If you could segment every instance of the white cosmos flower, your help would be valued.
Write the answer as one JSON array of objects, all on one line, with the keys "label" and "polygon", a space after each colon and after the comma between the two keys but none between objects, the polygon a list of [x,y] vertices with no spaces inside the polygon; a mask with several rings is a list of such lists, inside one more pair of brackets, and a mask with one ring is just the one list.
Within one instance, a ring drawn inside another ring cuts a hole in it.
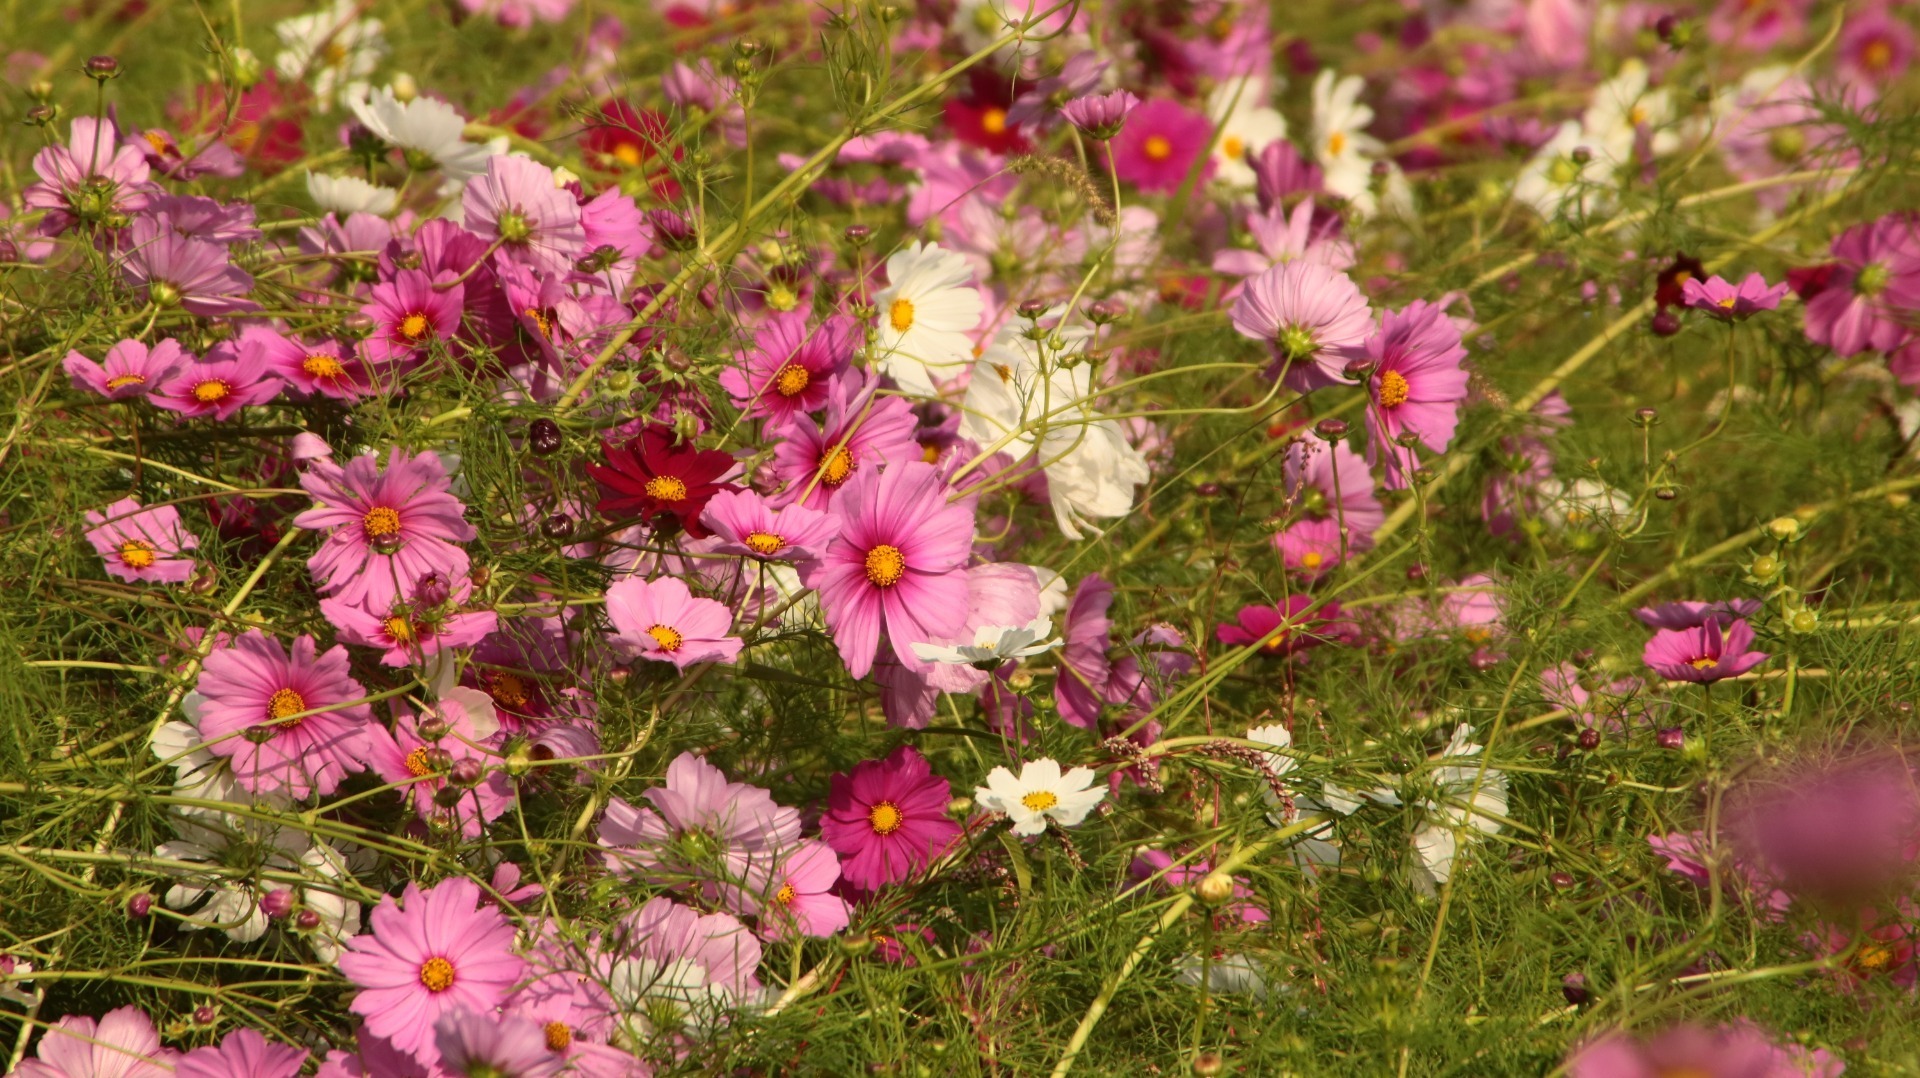
[{"label": "white cosmos flower", "polygon": [[1215,178],[1224,185],[1235,188],[1252,188],[1256,177],[1247,162],[1269,144],[1286,139],[1288,128],[1284,116],[1268,105],[1255,81],[1250,78],[1224,82],[1208,97],[1207,114],[1219,129],[1212,155],[1216,167]]},{"label": "white cosmos flower", "polygon": [[973,270],[964,256],[932,244],[913,242],[887,260],[888,287],[875,296],[879,322],[876,349],[879,369],[894,378],[907,393],[930,396],[936,393],[934,378],[952,379],[975,357],[970,333],[979,323],[985,306],[973,282]]},{"label": "white cosmos flower", "polygon": [[975,631],[973,644],[946,646],[917,642],[911,645],[914,654],[923,661],[956,664],[998,666],[1005,661],[1043,653],[1058,645],[1059,639],[1050,637],[1053,626],[1050,617],[1039,617],[1020,627],[984,626]]},{"label": "white cosmos flower", "polygon": [[[176,881],[162,896],[163,905],[175,909],[190,907],[205,897],[206,903],[180,922],[184,931],[218,929],[237,942],[252,942],[265,934],[269,923],[258,902],[262,892],[251,880],[217,868],[263,867],[284,872],[294,872],[312,840],[295,828],[284,828],[250,817],[229,816],[222,819],[181,815],[172,820],[179,839],[161,844],[154,850],[157,857],[211,866],[206,872],[165,865],[159,870]],[[235,857],[247,859],[245,863],[228,866]]]},{"label": "white cosmos flower", "polygon": [[[1533,207],[1542,217],[1551,218],[1569,210],[1583,217],[1605,210],[1611,203],[1608,184],[1611,167],[1600,153],[1595,151],[1580,124],[1569,119],[1549,138],[1515,177],[1512,198]],[[1576,150],[1587,151],[1587,160],[1583,163],[1575,159]]]},{"label": "white cosmos flower", "polygon": [[1208,991],[1213,994],[1247,995],[1257,999],[1264,999],[1268,993],[1269,987],[1261,965],[1251,956],[1238,953],[1229,953],[1216,956],[1206,963],[1197,955],[1190,954],[1182,956],[1175,964],[1177,983],[1194,988],[1200,986],[1204,970]]},{"label": "white cosmos flower", "polygon": [[469,179],[485,172],[488,157],[505,153],[509,142],[502,136],[485,143],[469,143],[463,137],[466,121],[448,103],[422,95],[400,102],[391,86],[369,92],[363,87],[347,96],[347,103],[361,123],[382,140],[406,152],[410,158],[426,157],[448,180],[462,186]]},{"label": "white cosmos flower", "polygon": [[1418,882],[1443,884],[1450,880],[1460,838],[1474,833],[1493,834],[1500,830],[1508,809],[1508,781],[1505,773],[1472,759],[1482,753],[1484,747],[1471,741],[1473,729],[1465,724],[1458,725],[1441,757],[1470,761],[1466,764],[1437,767],[1430,775],[1434,795],[1417,802],[1425,817],[1411,840],[1427,879]]},{"label": "white cosmos flower", "polygon": [[1587,530],[1610,527],[1626,519],[1632,512],[1632,498],[1624,492],[1597,479],[1581,478],[1569,482],[1553,479],[1541,481],[1536,488],[1540,501],[1540,517],[1557,530]]},{"label": "white cosmos flower", "polygon": [[395,189],[377,185],[351,175],[332,175],[309,172],[306,177],[306,185],[310,196],[322,212],[331,212],[342,218],[353,213],[362,212],[384,217],[392,213],[397,206],[399,194]]},{"label": "white cosmos flower", "polygon": [[[162,724],[155,733],[152,742],[152,751],[157,759],[176,769],[175,794],[183,798],[283,809],[291,804],[290,799],[280,792],[256,795],[241,788],[234,779],[226,760],[206,749],[195,724],[175,720]],[[205,698],[193,691],[181,703],[181,711],[196,723]],[[175,806],[183,814],[226,819],[229,815],[215,808],[195,805]]]},{"label": "white cosmos flower", "polygon": [[1371,189],[1373,161],[1384,153],[1384,144],[1364,131],[1374,118],[1373,109],[1359,101],[1365,80],[1352,75],[1336,80],[1335,72],[1328,68],[1321,71],[1312,86],[1313,114],[1313,156],[1323,170],[1325,188],[1362,208],[1373,204]]},{"label": "white cosmos flower", "polygon": [[1005,767],[995,767],[987,777],[987,785],[975,789],[975,801],[984,809],[1006,815],[1013,824],[1013,833],[1025,836],[1039,835],[1050,821],[1067,828],[1079,824],[1105,797],[1105,788],[1092,788],[1096,775],[1087,767],[1075,767],[1063,773],[1058,762],[1050,758],[1040,758],[1024,763],[1018,777]]},{"label": "white cosmos flower", "polygon": [[387,52],[380,20],[355,18],[361,5],[354,0],[336,0],[330,7],[308,15],[292,17],[275,25],[275,32],[284,49],[276,56],[276,67],[281,77],[295,81],[306,80],[314,92],[322,112],[329,110],[337,97],[351,92],[359,81],[370,75]]},{"label": "white cosmos flower", "polygon": [[1604,160],[1610,168],[1631,162],[1638,129],[1643,125],[1649,129],[1652,151],[1656,156],[1672,152],[1680,143],[1679,135],[1668,127],[1673,111],[1669,92],[1664,88],[1649,89],[1649,71],[1639,60],[1628,60],[1614,77],[1597,88],[1581,122],[1592,153]]}]

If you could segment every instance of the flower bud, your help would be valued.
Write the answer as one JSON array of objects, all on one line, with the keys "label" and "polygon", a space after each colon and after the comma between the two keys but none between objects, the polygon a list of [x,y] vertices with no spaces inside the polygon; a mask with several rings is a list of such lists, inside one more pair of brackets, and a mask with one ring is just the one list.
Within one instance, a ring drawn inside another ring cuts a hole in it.
[{"label": "flower bud", "polygon": [[1199,1078],[1212,1078],[1225,1072],[1225,1059],[1218,1051],[1203,1051],[1196,1055],[1191,1066],[1192,1073]]},{"label": "flower bud", "polygon": [[1670,337],[1680,333],[1681,325],[1679,318],[1669,311],[1661,310],[1652,317],[1650,324],[1650,329],[1656,336],[1665,337]]},{"label": "flower bud", "polygon": [[437,713],[429,712],[420,719],[415,730],[424,741],[435,742],[446,736],[450,729],[449,723]]},{"label": "flower bud", "polygon": [[1635,412],[1632,420],[1635,426],[1649,427],[1658,423],[1658,410],[1651,407],[1642,407]]},{"label": "flower bud", "polygon": [[1234,886],[1231,876],[1223,872],[1217,870],[1209,873],[1195,885],[1195,893],[1199,900],[1211,906],[1216,906],[1226,902],[1233,896]]},{"label": "flower bud", "polygon": [[[461,788],[449,785],[441,788],[434,793],[432,801],[439,809],[452,809],[459,805],[467,793]],[[443,831],[451,830],[452,822],[448,813],[434,812],[429,815],[429,825]]]},{"label": "flower bud", "polygon": [[322,919],[319,913],[311,909],[303,908],[294,915],[294,922],[297,929],[304,932],[310,932],[320,927]]},{"label": "flower bud", "polygon": [[1770,555],[1760,555],[1754,559],[1749,568],[1749,573],[1756,579],[1762,581],[1770,580],[1779,573],[1781,567],[1778,559]]},{"label": "flower bud", "polygon": [[1593,751],[1599,748],[1602,740],[1602,736],[1599,730],[1588,726],[1580,731],[1577,738],[1577,743],[1582,750]]},{"label": "flower bud", "polygon": [[872,240],[873,231],[870,226],[862,224],[854,224],[846,227],[843,232],[843,236],[848,243],[856,247],[864,246]]},{"label": "flower bud", "polygon": [[469,758],[463,758],[455,763],[450,771],[449,778],[452,783],[459,786],[468,787],[476,785],[484,775],[484,769],[479,761]]},{"label": "flower bud", "polygon": [[1343,367],[1342,374],[1346,379],[1356,382],[1365,381],[1375,370],[1377,365],[1372,359],[1352,361]]},{"label": "flower bud", "polygon": [[1126,315],[1127,309],[1125,302],[1115,299],[1102,299],[1089,304],[1084,308],[1084,312],[1089,321],[1096,325],[1107,325],[1118,321]]},{"label": "flower bud", "polygon": [[144,891],[139,891],[130,896],[126,904],[126,912],[128,917],[135,919],[144,919],[149,915],[153,904],[153,897],[151,893]]},{"label": "flower bud", "polygon": [[1779,542],[1792,542],[1798,537],[1800,530],[1800,523],[1794,518],[1787,515],[1773,519],[1766,527],[1767,533]]},{"label": "flower bud", "polygon": [[1586,978],[1582,973],[1568,973],[1562,980],[1562,990],[1563,996],[1571,1006],[1585,1005],[1591,998],[1591,993],[1588,988]]},{"label": "flower bud", "polygon": [[1557,890],[1565,890],[1573,887],[1576,881],[1572,875],[1564,871],[1556,871],[1548,877],[1549,883]]},{"label": "flower bud", "polygon": [[1793,633],[1802,635],[1811,633],[1817,630],[1819,626],[1818,615],[1809,608],[1802,607],[1792,612],[1787,619],[1788,627]]},{"label": "flower bud", "polygon": [[259,905],[261,912],[271,920],[285,920],[293,911],[296,904],[295,897],[289,888],[276,888],[260,896]]},{"label": "flower bud", "polygon": [[194,1009],[191,1016],[193,1022],[198,1025],[207,1026],[214,1024],[218,1017],[218,1010],[211,1004],[202,1004]]},{"label": "flower bud", "polygon": [[1577,146],[1570,152],[1569,157],[1574,164],[1583,166],[1593,161],[1593,155],[1591,149],[1585,146]]},{"label": "flower bud", "polygon": [[1016,308],[1016,313],[1022,318],[1030,321],[1039,319],[1046,311],[1048,306],[1044,301],[1036,299],[1030,299],[1020,302]]},{"label": "flower bud", "polygon": [[117,77],[121,74],[120,65],[115,57],[107,55],[94,55],[84,62],[84,71],[89,77],[101,83]]},{"label": "flower bud", "polygon": [[547,418],[533,420],[528,429],[528,446],[535,455],[543,457],[549,456],[559,451],[564,446],[564,435],[559,426],[554,420]]},{"label": "flower bud", "polygon": [[874,941],[868,933],[851,933],[841,938],[841,946],[844,952],[851,956],[858,957],[868,954],[874,949]]},{"label": "flower bud", "polygon": [[544,537],[555,542],[563,541],[572,536],[574,529],[574,522],[571,517],[564,513],[555,513],[546,517],[541,526],[541,530]]},{"label": "flower bud", "polygon": [[1349,432],[1349,425],[1343,420],[1336,418],[1329,418],[1321,421],[1314,426],[1314,433],[1327,442],[1336,442],[1345,438]]},{"label": "flower bud", "polygon": [[416,605],[429,608],[441,606],[451,599],[451,586],[447,576],[438,572],[429,572],[420,576],[416,581],[412,593],[413,600]]},{"label": "flower bud", "polygon": [[1679,750],[1685,748],[1685,740],[1683,728],[1678,727],[1661,728],[1656,734],[1656,743],[1660,748],[1668,750]]}]

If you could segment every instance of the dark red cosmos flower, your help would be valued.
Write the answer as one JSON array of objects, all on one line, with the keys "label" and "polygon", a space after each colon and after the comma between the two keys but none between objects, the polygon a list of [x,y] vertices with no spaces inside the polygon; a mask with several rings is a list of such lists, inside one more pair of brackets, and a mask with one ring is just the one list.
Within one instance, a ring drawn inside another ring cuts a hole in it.
[{"label": "dark red cosmos flower", "polygon": [[196,87],[192,105],[175,102],[168,110],[181,130],[192,135],[218,135],[226,145],[244,158],[253,169],[269,176],[303,157],[304,125],[308,112],[303,85],[282,85],[276,73],[270,72],[259,82],[239,94],[237,101],[229,103],[227,89],[212,83]]},{"label": "dark red cosmos flower", "polygon": [[1676,254],[1675,260],[1658,274],[1656,280],[1656,305],[1663,310],[1669,307],[1686,306],[1683,291],[1685,281],[1691,279],[1704,282],[1708,275],[1701,261],[1683,252]]},{"label": "dark red cosmos flower", "polygon": [[616,99],[601,105],[599,119],[588,126],[581,140],[581,146],[586,163],[599,171],[618,174],[638,169],[643,171],[655,195],[664,201],[677,201],[683,192],[661,159],[669,154],[676,162],[684,157],[684,149],[676,144],[666,115],[653,109],[637,109],[625,101]]},{"label": "dark red cosmos flower", "polygon": [[672,516],[692,538],[704,538],[711,534],[699,521],[709,499],[721,490],[734,491],[741,489],[737,484],[718,481],[737,463],[731,455],[722,451],[675,447],[667,431],[652,427],[622,447],[602,443],[607,465],[587,465],[589,472],[606,493],[597,505],[600,513],[610,519],[638,518],[651,524],[659,516]]}]

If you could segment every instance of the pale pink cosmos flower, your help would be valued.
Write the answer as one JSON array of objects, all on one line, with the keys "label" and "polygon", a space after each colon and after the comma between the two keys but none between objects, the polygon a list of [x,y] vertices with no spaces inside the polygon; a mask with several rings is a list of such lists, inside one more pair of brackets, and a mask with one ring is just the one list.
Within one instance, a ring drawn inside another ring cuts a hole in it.
[{"label": "pale pink cosmos flower", "polygon": [[129,285],[144,292],[146,301],[161,309],[177,308],[202,317],[226,317],[258,310],[260,305],[245,296],[255,286],[253,276],[231,263],[227,247],[179,234],[164,214],[136,218],[128,230],[126,245],[120,257],[120,272]]},{"label": "pale pink cosmos flower", "polygon": [[500,253],[511,260],[529,264],[548,274],[565,275],[584,249],[585,238],[578,201],[556,184],[553,169],[525,157],[495,155],[487,159],[486,174],[470,180],[461,199],[467,228],[475,234],[500,244]]},{"label": "pale pink cosmos flower", "polygon": [[1399,443],[1409,435],[1434,453],[1444,452],[1450,445],[1470,380],[1462,364],[1466,354],[1459,331],[1441,307],[1416,299],[1400,311],[1385,314],[1378,332],[1366,341],[1366,353],[1374,366],[1367,383],[1372,405],[1367,409],[1369,463],[1386,458],[1385,478],[1389,489],[1404,489],[1421,463],[1414,449]]},{"label": "pale pink cosmos flower", "polygon": [[[1289,213],[1277,205],[1247,214],[1246,225],[1254,244],[1254,249],[1226,248],[1215,252],[1211,266],[1216,273],[1239,278],[1251,277],[1278,265],[1294,261],[1314,262],[1342,272],[1354,267],[1356,257],[1353,242],[1340,233],[1338,216],[1316,223],[1313,199],[1302,199]],[[1223,301],[1235,299],[1246,284],[1237,280],[1222,296]]]},{"label": "pale pink cosmos flower", "polygon": [[266,368],[303,396],[319,396],[350,402],[370,393],[372,379],[364,363],[349,346],[338,341],[325,339],[309,343],[297,337],[288,337],[265,327],[248,327],[242,337],[257,345],[259,358]]},{"label": "pale pink cosmos flower", "polygon": [[702,523],[721,541],[715,551],[742,555],[764,561],[817,561],[839,530],[837,517],[796,503],[776,510],[762,494],[748,490],[718,492],[710,499],[701,516]]},{"label": "pale pink cosmos flower", "polygon": [[1287,567],[1311,576],[1325,572],[1350,555],[1372,549],[1374,533],[1385,523],[1385,512],[1375,495],[1373,478],[1365,460],[1343,442],[1329,443],[1314,439],[1299,439],[1289,446],[1282,468],[1287,504],[1300,518],[1274,538]]},{"label": "pale pink cosmos flower", "polygon": [[159,1035],[148,1015],[138,1007],[126,1006],[109,1011],[97,1021],[92,1017],[67,1015],[51,1025],[39,1041],[34,1059],[23,1060],[13,1072],[11,1078],[171,1078],[180,1053],[161,1046]]},{"label": "pale pink cosmos flower", "polygon": [[763,954],[760,940],[734,917],[724,913],[701,914],[664,896],[657,896],[623,920],[608,948],[618,955],[607,978],[618,1014],[644,1016],[653,1000],[683,1014],[695,1028],[711,1028],[724,1020],[724,1013],[754,996],[762,986],[754,974]]},{"label": "pale pink cosmos flower", "polygon": [[692,596],[685,582],[671,576],[647,581],[631,575],[612,584],[606,592],[606,608],[616,631],[612,641],[645,659],[673,663],[678,670],[702,662],[734,662],[743,646],[742,638],[730,635],[733,617],[730,608],[716,601]]},{"label": "pale pink cosmos flower", "polygon": [[1791,1043],[1778,1043],[1765,1031],[1743,1018],[1731,1024],[1709,1028],[1691,1025],[1675,1026],[1644,1040],[1616,1033],[1579,1049],[1567,1063],[1567,1078],[1662,1078],[1669,1075],[1696,1078],[1839,1078],[1846,1066],[1824,1050],[1811,1051]]},{"label": "pale pink cosmos flower", "polygon": [[760,933],[768,939],[791,939],[799,936],[828,937],[848,927],[850,914],[846,901],[832,892],[841,879],[840,863],[833,850],[823,842],[809,840],[802,843],[787,854],[771,872],[761,901]]},{"label": "pale pink cosmos flower", "polygon": [[175,1078],[296,1078],[309,1054],[307,1050],[268,1041],[254,1029],[240,1028],[226,1035],[217,1047],[209,1046],[194,1049],[181,1058],[174,1071]]},{"label": "pale pink cosmos flower", "polygon": [[469,572],[468,555],[456,544],[474,539],[477,531],[464,519],[465,505],[449,491],[451,481],[440,458],[428,451],[411,457],[394,446],[382,471],[376,454],[362,454],[341,467],[328,460],[313,460],[299,482],[318,504],[293,520],[297,527],[328,532],[319,550],[308,559],[309,570],[323,591],[344,602],[372,611],[383,611],[422,578],[434,574],[452,580]]},{"label": "pale pink cosmos flower", "polygon": [[178,510],[169,504],[144,509],[136,499],[126,498],[111,503],[102,510],[86,512],[85,519],[90,528],[85,537],[103,559],[106,571],[115,578],[132,582],[183,583],[193,575],[194,561],[182,552],[198,548],[198,537],[184,528]]},{"label": "pale pink cosmos flower", "polygon": [[1365,344],[1373,329],[1371,308],[1348,276],[1323,264],[1298,260],[1272,267],[1248,279],[1229,312],[1233,326],[1241,335],[1265,343],[1276,356],[1268,375],[1282,376],[1289,387],[1303,393],[1327,386],[1348,383],[1344,371],[1349,364],[1365,356]]},{"label": "pale pink cosmos flower", "polygon": [[599,826],[598,839],[611,869],[671,886],[697,891],[712,899],[722,898],[748,913],[757,908],[753,893],[783,854],[800,839],[800,819],[796,810],[776,804],[766,790],[747,784],[729,782],[719,769],[693,753],[682,753],[668,766],[664,784],[643,794],[657,812],[613,798]]},{"label": "pale pink cosmos flower", "polygon": [[1920,222],[1905,215],[1889,215],[1847,230],[1834,240],[1831,249],[1834,261],[1824,287],[1805,301],[1803,316],[1806,335],[1812,342],[1829,346],[1840,356],[1851,356],[1870,349],[1885,352],[1895,350],[1911,333],[1910,321],[1920,308]]},{"label": "pale pink cosmos flower", "polygon": [[116,228],[146,208],[156,189],[149,181],[150,170],[144,156],[136,148],[118,144],[115,122],[82,115],[72,121],[68,144],[48,146],[34,155],[33,166],[41,180],[20,192],[25,209],[44,211],[39,227],[42,235],[57,235],[82,222]]},{"label": "pale pink cosmos flower", "polygon": [[174,338],[166,338],[150,348],[140,341],[128,339],[112,345],[101,363],[95,363],[76,350],[68,353],[62,366],[76,388],[85,389],[109,399],[118,400],[154,393],[185,364],[195,358],[183,350]]},{"label": "pale pink cosmos flower", "polygon": [[[396,785],[421,820],[445,822],[469,839],[480,837],[486,824],[498,818],[514,805],[515,792],[498,756],[471,736],[469,723],[459,723],[437,740],[429,741],[422,735],[418,718],[408,709],[397,706],[392,734],[376,725],[368,727],[368,764],[384,783]],[[455,787],[458,797],[451,806],[440,803],[439,795],[449,787],[453,769],[464,761],[481,775],[479,781]]]},{"label": "pale pink cosmos flower", "polygon": [[296,799],[333,793],[346,774],[365,770],[366,727],[372,720],[364,688],[349,674],[347,650],[338,645],[320,654],[311,635],[296,638],[290,651],[277,640],[255,629],[207,656],[194,693],[185,706],[209,752],[230,759],[235,780],[252,793],[283,792]]}]

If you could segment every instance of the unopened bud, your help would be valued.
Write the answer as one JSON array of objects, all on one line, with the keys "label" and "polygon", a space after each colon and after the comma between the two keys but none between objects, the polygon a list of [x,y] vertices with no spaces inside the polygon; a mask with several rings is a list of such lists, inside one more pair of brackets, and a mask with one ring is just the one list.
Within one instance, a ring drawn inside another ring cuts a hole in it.
[{"label": "unopened bud", "polygon": [[1225,1059],[1218,1051],[1205,1051],[1196,1055],[1191,1066],[1192,1073],[1199,1078],[1212,1078],[1223,1073],[1225,1069]]},{"label": "unopened bud", "polygon": [[40,104],[28,108],[23,115],[23,122],[28,125],[44,127],[52,124],[56,116],[56,110],[51,105]]},{"label": "unopened bud", "polygon": [[1807,634],[1816,631],[1819,625],[1819,619],[1815,612],[1807,608],[1802,608],[1793,612],[1787,619],[1789,629],[1796,634]]},{"label": "unopened bud", "polygon": [[1314,432],[1325,441],[1336,442],[1345,438],[1349,432],[1349,425],[1343,420],[1336,418],[1329,418],[1321,421],[1315,425]]},{"label": "unopened bud", "polygon": [[1656,743],[1660,748],[1668,750],[1679,750],[1685,747],[1684,729],[1678,727],[1661,728],[1656,734]]},{"label": "unopened bud", "polygon": [[294,910],[296,903],[293,893],[288,888],[277,888],[262,895],[259,900],[259,907],[262,913],[271,920],[282,920],[288,917]]},{"label": "unopened bud", "polygon": [[1217,870],[1207,874],[1195,886],[1195,895],[1203,902],[1211,906],[1217,906],[1227,901],[1233,896],[1234,884],[1230,875]]},{"label": "unopened bud", "polygon": [[470,787],[477,784],[484,775],[484,769],[480,762],[471,758],[463,758],[454,764],[448,777],[452,783],[459,786]]},{"label": "unopened bud", "polygon": [[1778,559],[1770,555],[1760,555],[1754,559],[1749,568],[1750,574],[1755,578],[1762,581],[1769,580],[1779,573],[1780,567]]},{"label": "unopened bud", "polygon": [[1590,726],[1581,730],[1577,737],[1577,744],[1583,751],[1593,751],[1599,748],[1603,737],[1598,730]]},{"label": "unopened bud", "polygon": [[1661,310],[1654,315],[1650,322],[1650,329],[1656,336],[1665,337],[1670,337],[1680,333],[1681,325],[1679,318],[1669,311]]},{"label": "unopened bud", "polygon": [[303,908],[294,917],[294,923],[297,929],[304,932],[310,932],[320,927],[322,919],[319,913],[311,909]]},{"label": "unopened bud", "polygon": [[194,1009],[191,1016],[194,1023],[198,1025],[206,1026],[214,1024],[219,1016],[216,1008],[209,1004],[203,1004]]},{"label": "unopened bud", "polygon": [[135,919],[143,919],[149,915],[153,904],[153,897],[150,892],[142,891],[130,896],[126,904],[126,912],[129,917]]},{"label": "unopened bud", "polygon": [[1783,516],[1773,519],[1767,526],[1767,533],[1779,542],[1790,542],[1798,537],[1800,530],[1800,523],[1791,516]]},{"label": "unopened bud", "polygon": [[117,77],[121,73],[120,66],[116,58],[108,55],[95,55],[85,61],[84,68],[86,74],[98,82],[103,82]]}]

